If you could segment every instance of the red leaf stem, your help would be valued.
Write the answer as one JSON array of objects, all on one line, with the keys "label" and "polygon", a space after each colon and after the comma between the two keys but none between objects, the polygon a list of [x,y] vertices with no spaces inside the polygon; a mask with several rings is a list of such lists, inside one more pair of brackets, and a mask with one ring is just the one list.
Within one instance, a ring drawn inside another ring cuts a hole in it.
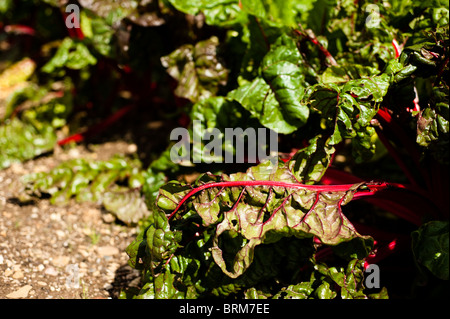
[{"label": "red leaf stem", "polygon": [[4,31],[7,33],[11,33],[28,35],[33,36],[35,35],[35,29],[25,25],[21,25],[17,24],[18,25],[5,25],[4,27]]},{"label": "red leaf stem", "polygon": [[387,243],[382,244],[375,248],[375,252],[366,257],[365,267],[366,269],[368,265],[377,263],[382,260],[395,253],[401,250],[410,248],[411,242],[410,238],[404,237],[396,238],[391,241]]},{"label": "red leaf stem", "polygon": [[406,165],[404,161],[401,158],[398,152],[393,146],[389,140],[388,140],[380,129],[380,128],[376,127],[376,131],[379,138],[390,154],[400,168],[408,179],[411,184],[418,187],[418,183],[410,170]]},{"label": "red leaf stem", "polygon": [[294,32],[303,37],[307,39],[317,46],[320,51],[324,54],[331,66],[336,66],[338,65],[334,58],[331,54],[318,40],[314,34],[311,30],[307,30],[306,32],[302,32],[298,30],[294,30]]},{"label": "red leaf stem", "polygon": [[430,189],[430,178],[428,173],[424,170],[421,167],[420,159],[421,155],[415,142],[411,137],[407,135],[403,128],[398,124],[386,108],[380,108],[377,114],[377,117],[382,125],[383,129],[379,131],[379,136],[381,135],[388,134],[398,139],[405,148],[416,167],[420,172],[425,181],[428,189]]},{"label": "red leaf stem", "polygon": [[400,56],[401,50],[400,46],[399,45],[395,39],[393,39],[392,42],[392,44],[394,48],[395,54],[395,58],[398,58]]},{"label": "red leaf stem", "polygon": [[102,131],[121,118],[135,107],[135,105],[129,105],[120,109],[105,120],[89,128],[83,132],[74,134],[64,139],[60,140],[57,144],[61,146],[67,144],[71,142],[81,142],[86,138],[93,135],[97,134]]},{"label": "red leaf stem", "polygon": [[[429,193],[420,188],[413,185],[407,185],[395,183],[387,183],[390,187],[384,191],[378,193],[373,197],[363,199],[371,204],[389,212],[416,225],[422,225],[424,214],[431,214],[434,218],[439,216],[435,212],[440,210],[433,198],[430,197]],[[320,183],[329,185],[333,184],[352,183],[362,182],[363,180],[356,176],[330,167],[327,170]],[[354,199],[364,197],[365,193],[355,193]]]},{"label": "red leaf stem", "polygon": [[[84,35],[81,29],[81,27],[79,28],[67,28],[68,30],[69,36],[72,38],[76,38],[81,40],[84,39]],[[64,19],[64,23],[66,23],[66,20],[68,16],[67,12],[61,11],[63,19]]]}]

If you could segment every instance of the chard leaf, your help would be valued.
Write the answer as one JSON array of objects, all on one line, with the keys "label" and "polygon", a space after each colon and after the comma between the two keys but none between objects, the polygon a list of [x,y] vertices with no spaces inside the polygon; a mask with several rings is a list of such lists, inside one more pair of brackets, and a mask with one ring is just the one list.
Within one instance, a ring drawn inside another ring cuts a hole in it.
[{"label": "chard leaf", "polygon": [[2,150],[0,153],[0,169],[8,167],[13,163],[19,162],[31,159],[46,152],[52,151],[56,140],[56,136],[54,128],[50,125],[42,124],[42,128],[38,129],[34,125],[20,121],[16,117],[9,122],[0,126],[0,149]]},{"label": "chard leaf", "polygon": [[278,299],[334,299],[338,297],[344,299],[388,299],[387,291],[384,287],[378,294],[364,294],[364,273],[363,269],[364,261],[357,259],[353,259],[348,262],[347,267],[329,267],[324,264],[319,263],[314,266],[314,272],[311,273],[309,281],[305,281],[287,286],[282,288],[273,298]]},{"label": "chard leaf", "polygon": [[448,87],[443,86],[433,88],[432,102],[431,105],[420,112],[417,123],[417,135],[416,142],[421,146],[429,149],[432,155],[440,162],[445,164],[449,164],[449,106],[448,102],[449,92]]},{"label": "chard leaf", "polygon": [[295,1],[289,0],[275,0],[271,1],[257,0],[241,0],[243,10],[259,18],[266,20],[266,21],[278,26],[295,26],[295,18],[297,13],[296,11],[297,7]]},{"label": "chard leaf", "polygon": [[[251,168],[245,173],[239,173],[230,175],[214,176],[207,174],[197,180],[197,194],[193,193],[187,187],[175,182],[169,184],[161,190],[157,205],[161,208],[167,210],[175,210],[187,199],[189,209],[193,209],[202,218],[204,226],[208,227],[214,225],[216,229],[211,250],[216,263],[226,275],[232,278],[240,277],[253,263],[255,247],[261,244],[267,244],[276,242],[284,237],[310,238],[317,237],[323,244],[334,245],[357,238],[364,241],[372,241],[369,237],[361,236],[342,212],[341,206],[349,202],[353,196],[364,184],[356,184],[344,189],[323,191],[311,189],[298,183],[287,164],[276,169],[269,170],[270,161],[268,161]],[[225,253],[220,243],[221,236],[228,236],[227,234],[238,235],[241,239],[240,249],[236,253],[232,264],[227,264],[224,257]]]},{"label": "chard leaf", "polygon": [[205,22],[210,25],[225,26],[235,24],[244,18],[242,10],[239,7],[239,0],[198,0],[194,1],[184,0],[168,0],[178,10],[195,16],[201,12],[205,17]]},{"label": "chard leaf", "polygon": [[[275,294],[273,298],[276,299],[308,299],[310,295],[311,296],[314,291],[314,290],[313,286],[312,288],[313,282],[301,282],[303,283],[296,284],[292,284],[286,287],[285,287],[276,294]],[[318,289],[323,289],[322,285],[317,288]],[[331,293],[328,299],[332,299]],[[320,293],[321,297],[322,297],[323,293]]]},{"label": "chard leaf", "polygon": [[228,98],[232,99],[237,101],[265,126],[279,133],[290,134],[300,127],[305,124],[309,115],[309,110],[307,106],[301,102],[306,84],[303,67],[301,66],[302,58],[298,50],[294,39],[286,35],[282,35],[271,47],[270,51],[265,55],[261,63],[260,70],[261,76],[256,78],[251,82],[243,85],[228,94]]},{"label": "chard leaf", "polygon": [[137,299],[184,299],[186,293],[177,289],[178,277],[177,275],[171,273],[171,272],[167,270],[163,272],[156,275],[141,288],[137,295],[132,298]]},{"label": "chard leaf", "polygon": [[[260,125],[256,119],[251,118],[251,115],[237,103],[229,100],[221,96],[215,96],[198,102],[193,106],[190,116],[193,121],[200,121],[193,125],[191,135],[193,137],[192,146],[193,158],[201,162],[217,162],[224,163],[223,153],[226,152],[232,154],[236,154],[234,140],[230,140],[224,133],[231,128],[259,127]],[[225,151],[223,152],[214,153],[216,146],[218,151]],[[203,142],[206,140],[210,142]]]},{"label": "chard leaf", "polygon": [[445,280],[449,279],[449,221],[432,221],[422,225],[420,228],[412,233],[412,249],[416,260],[420,264],[426,267],[432,274],[441,279]]},{"label": "chard leaf", "polygon": [[9,117],[13,111],[16,103],[21,100],[22,96],[30,97],[36,95],[36,88],[32,83],[28,81],[29,77],[33,74],[37,64],[31,58],[23,58],[23,59],[11,65],[0,73],[0,124],[5,119]]},{"label": "chard leaf", "polygon": [[178,243],[181,239],[181,232],[175,231],[171,231],[170,228],[167,217],[159,211],[153,210],[148,215],[147,222],[149,225],[126,249],[129,259],[128,264],[135,269],[151,268],[155,267],[163,261],[167,260],[179,247]]},{"label": "chard leaf", "polygon": [[363,292],[364,286],[363,284],[364,280],[363,261],[356,259],[350,261],[345,270],[334,267],[324,267],[320,265],[316,268],[321,274],[325,275],[331,279],[335,283],[340,287],[340,294],[343,299],[367,299],[367,296]]},{"label": "chard leaf", "polygon": [[291,124],[285,119],[278,102],[276,99],[274,94],[271,90],[270,85],[265,82],[262,78],[256,78],[250,83],[245,84],[227,94],[229,98],[238,102],[256,118],[259,120],[262,125],[278,133],[285,134],[289,134],[295,131],[297,127]]},{"label": "chard leaf", "polygon": [[33,73],[36,67],[36,63],[32,59],[28,58],[24,58],[5,69],[0,75],[0,98],[5,98],[12,91],[14,87],[28,80],[28,79]]},{"label": "chard leaf", "polygon": [[[75,198],[78,202],[99,202],[120,220],[127,224],[134,224],[149,214],[144,200],[141,196],[140,189],[144,184],[140,161],[132,160],[119,156],[115,156],[109,160],[92,162],[84,159],[76,159],[64,162],[48,172],[33,173],[24,176],[23,181],[26,192],[32,195],[50,194],[50,203],[55,204],[66,204],[71,198]],[[129,187],[119,186],[125,183]]]},{"label": "chard leaf", "polygon": [[175,92],[177,96],[191,100],[192,102],[196,102],[202,99],[207,98],[216,94],[220,85],[225,85],[227,80],[228,71],[219,60],[217,53],[219,42],[218,38],[214,36],[209,39],[198,42],[195,46],[188,44],[182,46],[170,54],[161,58],[162,65],[166,68],[168,73],[179,82]]},{"label": "chard leaf", "polygon": [[309,141],[309,146],[298,151],[295,154],[288,163],[290,169],[294,174],[296,180],[301,181],[306,184],[311,184],[320,181],[323,175],[330,164],[331,156],[334,152],[334,148],[324,141],[321,136],[317,136]]},{"label": "chard leaf", "polygon": [[129,225],[136,224],[141,220],[149,215],[149,211],[148,210],[145,202],[141,195],[140,191],[135,189],[131,191],[127,189],[123,191],[110,191],[106,192],[103,196],[102,202],[104,207],[109,211],[113,213],[118,219]]},{"label": "chard leaf", "polygon": [[81,42],[75,41],[70,38],[65,38],[62,42],[57,51],[51,60],[46,63],[42,68],[42,72],[50,73],[54,72],[57,68],[65,67],[77,70],[82,69],[90,65],[94,65],[97,63],[97,59],[91,54],[85,44]]},{"label": "chard leaf", "polygon": [[375,150],[375,145],[373,142],[377,136],[374,129],[371,125],[371,120],[377,113],[378,109],[378,105],[386,94],[391,80],[387,74],[382,75],[371,78],[352,80],[347,81],[344,85],[340,86],[334,83],[324,84],[317,84],[307,89],[305,94],[304,101],[310,106],[312,110],[319,113],[326,121],[326,126],[330,128],[330,136],[329,145],[336,145],[348,138],[352,138],[353,154],[357,162],[362,162],[373,157]]}]

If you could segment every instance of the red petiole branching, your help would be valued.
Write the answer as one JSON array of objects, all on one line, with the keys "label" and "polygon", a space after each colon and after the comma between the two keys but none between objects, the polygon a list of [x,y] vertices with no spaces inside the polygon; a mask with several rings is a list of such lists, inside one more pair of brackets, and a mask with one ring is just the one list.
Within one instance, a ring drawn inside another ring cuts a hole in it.
[{"label": "red petiole branching", "polygon": [[[305,189],[320,192],[342,192],[349,191],[355,184],[327,185],[307,185],[298,183],[280,182],[278,181],[256,180],[254,181],[236,181],[214,182],[204,184],[193,189],[183,197],[176,207],[168,217],[168,219],[171,219],[185,202],[191,197],[197,193],[209,188],[217,187],[222,189],[228,187],[253,187],[262,186],[277,187],[301,189]],[[401,185],[384,183],[366,183],[367,189],[358,189],[354,195],[354,199],[361,197],[370,196],[381,190],[391,187],[399,187]]]}]

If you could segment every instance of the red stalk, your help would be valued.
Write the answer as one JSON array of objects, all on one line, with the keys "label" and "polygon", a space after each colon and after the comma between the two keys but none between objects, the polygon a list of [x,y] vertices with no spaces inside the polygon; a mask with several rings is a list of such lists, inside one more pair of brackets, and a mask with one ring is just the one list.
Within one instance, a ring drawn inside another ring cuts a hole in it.
[{"label": "red stalk", "polygon": [[[420,188],[412,185],[406,185],[395,183],[387,183],[391,187],[382,192],[377,193],[376,196],[369,198],[362,198],[366,201],[416,225],[422,225],[424,215],[429,213],[436,217],[438,217],[434,210],[429,208],[437,207],[435,208],[439,210],[434,201],[427,192]],[[329,184],[354,183],[358,183],[364,181],[361,179],[351,174],[337,170],[333,168],[328,168],[321,181],[324,184],[331,185]],[[365,193],[356,193],[354,198],[364,197]]]},{"label": "red stalk", "polygon": [[396,238],[388,243],[383,244],[376,248],[375,252],[367,257],[366,256],[365,268],[370,264],[374,264],[379,262],[380,260],[384,259],[398,251],[408,248],[410,248],[410,243],[411,245],[410,238]]},{"label": "red stalk", "polygon": [[382,131],[380,130],[379,136],[387,133],[397,138],[405,148],[413,161],[418,170],[419,169],[422,176],[425,180],[428,189],[430,189],[430,183],[429,174],[421,168],[420,159],[420,153],[414,140],[411,140],[410,136],[408,136],[401,126],[396,122],[388,111],[388,110],[384,108],[380,108],[377,114],[378,119],[382,125],[383,129]]},{"label": "red stalk", "polygon": [[399,57],[401,53],[401,49],[399,45],[395,39],[393,39],[392,42],[391,42],[394,48],[395,53],[395,57],[397,58]]},{"label": "red stalk", "polygon": [[98,124],[91,127],[83,132],[74,134],[64,139],[60,140],[57,144],[61,146],[67,144],[71,142],[80,142],[89,136],[94,135],[102,131],[112,124],[118,120],[134,108],[135,105],[129,105],[120,109],[115,113],[102,122]]},{"label": "red stalk", "polygon": [[[68,28],[68,32],[70,37],[72,38],[76,38],[82,40],[84,39],[84,35],[81,29],[82,28]],[[67,20],[68,15],[66,12],[62,11],[62,15],[64,20],[64,23],[66,23],[66,18]]]},{"label": "red stalk", "polygon": [[338,65],[334,58],[328,50],[318,41],[316,37],[312,32],[313,31],[308,30],[304,33],[298,30],[294,30],[294,32],[303,37],[307,39],[317,46],[320,51],[324,54],[331,66],[336,66]]},{"label": "red stalk", "polygon": [[35,30],[32,28],[28,26],[24,25],[8,25],[4,26],[4,31],[7,33],[12,33],[28,35],[33,36],[35,35]]},{"label": "red stalk", "polygon": [[380,140],[386,148],[397,164],[406,176],[412,185],[413,184],[414,186],[418,186],[418,183],[411,172],[405,164],[403,160],[401,158],[398,152],[384,135],[382,131],[377,127],[376,126],[376,131],[378,136]]}]

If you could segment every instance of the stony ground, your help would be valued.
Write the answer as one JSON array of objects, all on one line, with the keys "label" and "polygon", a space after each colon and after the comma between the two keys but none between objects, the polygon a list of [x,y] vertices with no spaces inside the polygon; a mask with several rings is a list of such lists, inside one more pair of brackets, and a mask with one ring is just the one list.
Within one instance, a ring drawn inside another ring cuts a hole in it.
[{"label": "stony ground", "polygon": [[67,151],[57,150],[50,156],[46,156],[21,164],[15,164],[7,169],[0,171],[0,298],[74,299],[87,298],[117,298],[121,288],[139,284],[139,274],[127,265],[128,258],[125,252],[126,247],[132,242],[138,230],[118,223],[113,216],[97,205],[90,203],[78,203],[74,201],[64,206],[52,206],[47,199],[39,199],[23,204],[14,199],[17,194],[19,177],[32,172],[47,171],[65,160],[81,157],[102,160],[107,159],[114,154],[123,154],[136,152],[136,145],[123,142],[109,142],[97,146],[90,150],[80,145]]}]

